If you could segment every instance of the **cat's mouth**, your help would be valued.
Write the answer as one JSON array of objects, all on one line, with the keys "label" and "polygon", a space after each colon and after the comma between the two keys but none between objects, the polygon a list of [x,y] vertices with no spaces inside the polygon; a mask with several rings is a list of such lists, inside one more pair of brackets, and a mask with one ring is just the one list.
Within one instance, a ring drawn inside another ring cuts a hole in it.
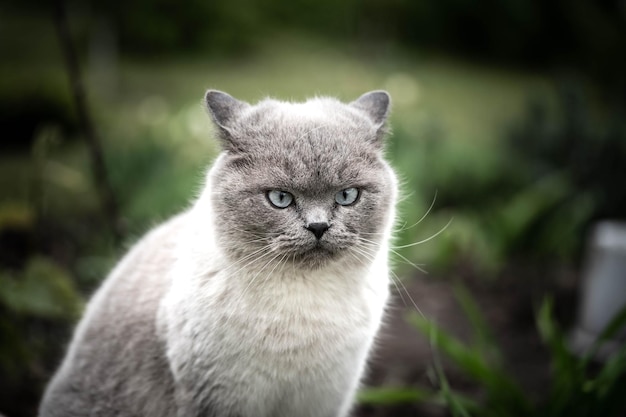
[{"label": "cat's mouth", "polygon": [[324,241],[318,240],[309,247],[295,252],[292,259],[295,263],[314,268],[319,268],[332,261],[337,259],[341,256],[342,250],[334,245]]},{"label": "cat's mouth", "polygon": [[274,241],[276,251],[284,255],[286,259],[303,268],[317,269],[340,259],[346,252],[352,242],[347,239],[338,239],[332,236],[328,236],[324,235],[321,239],[316,239],[308,234],[304,237],[293,238],[281,236]]}]

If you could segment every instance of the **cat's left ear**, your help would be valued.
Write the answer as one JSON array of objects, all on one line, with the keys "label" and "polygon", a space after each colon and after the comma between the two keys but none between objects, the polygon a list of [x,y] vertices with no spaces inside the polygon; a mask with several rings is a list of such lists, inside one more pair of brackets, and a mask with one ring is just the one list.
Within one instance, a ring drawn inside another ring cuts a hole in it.
[{"label": "cat's left ear", "polygon": [[350,106],[357,108],[367,115],[374,125],[377,131],[377,137],[380,141],[386,132],[385,125],[389,113],[391,100],[389,95],[386,91],[380,90],[372,91],[364,94],[356,100],[350,103]]},{"label": "cat's left ear", "polygon": [[237,147],[236,140],[235,123],[241,113],[250,106],[248,103],[238,100],[226,93],[216,90],[209,90],[205,95],[205,101],[208,110],[215,124],[219,130],[219,134],[223,145],[226,149],[235,150]]}]

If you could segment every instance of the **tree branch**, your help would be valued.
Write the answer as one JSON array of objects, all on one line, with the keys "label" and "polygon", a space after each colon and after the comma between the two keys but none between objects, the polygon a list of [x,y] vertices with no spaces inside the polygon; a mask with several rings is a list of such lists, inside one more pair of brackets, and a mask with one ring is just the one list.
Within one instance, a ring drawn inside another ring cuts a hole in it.
[{"label": "tree branch", "polygon": [[84,136],[91,160],[92,173],[100,200],[101,208],[115,240],[119,243],[123,235],[123,230],[120,220],[117,202],[112,188],[109,182],[103,155],[102,147],[94,128],[87,104],[85,90],[80,71],[78,60],[70,32],[65,3],[61,0],[54,3],[54,18],[57,34],[63,54],[71,90],[76,108],[79,123]]}]

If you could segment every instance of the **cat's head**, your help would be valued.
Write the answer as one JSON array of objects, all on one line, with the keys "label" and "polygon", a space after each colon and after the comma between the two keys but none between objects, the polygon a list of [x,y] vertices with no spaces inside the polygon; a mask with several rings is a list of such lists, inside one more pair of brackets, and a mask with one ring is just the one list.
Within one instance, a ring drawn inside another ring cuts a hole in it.
[{"label": "cat's head", "polygon": [[371,261],[380,243],[388,237],[392,220],[396,194],[396,178],[382,156],[390,98],[385,91],[369,92],[348,105],[331,98],[317,98],[301,103],[289,103],[267,99],[253,106],[222,92],[208,91],[205,98],[208,109],[218,130],[223,152],[211,171],[210,188],[215,227],[219,243],[229,256],[256,260],[261,264],[294,263],[299,267],[315,269],[339,259],[359,264]]}]

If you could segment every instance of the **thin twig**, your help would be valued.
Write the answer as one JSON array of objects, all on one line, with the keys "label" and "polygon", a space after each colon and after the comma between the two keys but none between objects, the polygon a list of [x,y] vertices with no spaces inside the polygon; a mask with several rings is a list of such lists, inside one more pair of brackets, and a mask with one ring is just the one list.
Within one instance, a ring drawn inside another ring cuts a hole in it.
[{"label": "thin twig", "polygon": [[73,41],[70,32],[65,3],[61,0],[54,5],[54,20],[66,67],[71,90],[75,104],[79,123],[89,151],[91,161],[92,173],[99,196],[102,211],[108,223],[114,238],[119,243],[123,235],[122,225],[120,221],[118,207],[114,192],[109,182],[103,155],[102,147],[93,125],[88,108],[85,90]]}]

